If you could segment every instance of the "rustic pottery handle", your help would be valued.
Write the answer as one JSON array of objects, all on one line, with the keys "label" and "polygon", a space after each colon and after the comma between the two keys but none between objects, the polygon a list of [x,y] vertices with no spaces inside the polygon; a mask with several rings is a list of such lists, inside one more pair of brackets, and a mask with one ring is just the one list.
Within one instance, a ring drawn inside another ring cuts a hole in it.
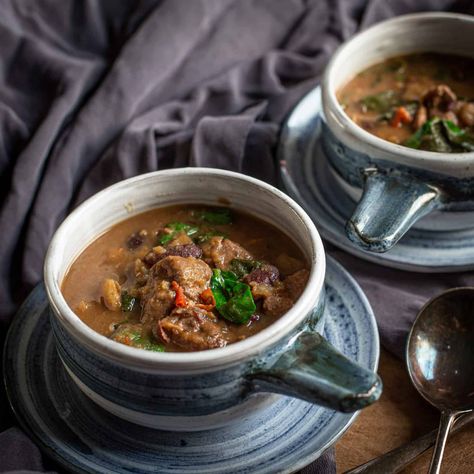
[{"label": "rustic pottery handle", "polygon": [[253,373],[248,377],[252,383],[254,391],[280,393],[298,398],[343,412],[353,412],[373,403],[379,398],[382,390],[382,383],[377,374],[351,361],[333,347],[318,332],[301,332],[286,352],[269,368]]},{"label": "rustic pottery handle", "polygon": [[374,168],[364,170],[365,182],[363,194],[352,216],[346,224],[346,234],[353,243],[364,250],[375,252],[384,252],[392,248],[416,221],[434,210],[442,207],[442,192],[437,188],[418,179],[403,173],[387,173]]}]

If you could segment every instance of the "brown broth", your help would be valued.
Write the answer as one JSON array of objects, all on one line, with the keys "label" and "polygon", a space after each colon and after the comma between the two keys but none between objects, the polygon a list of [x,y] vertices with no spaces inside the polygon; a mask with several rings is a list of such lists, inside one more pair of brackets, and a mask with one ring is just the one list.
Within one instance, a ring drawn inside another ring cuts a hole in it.
[{"label": "brown broth", "polygon": [[[186,205],[158,208],[129,218],[117,224],[100,236],[83,251],[72,264],[62,283],[62,292],[69,306],[87,325],[104,336],[110,336],[114,324],[121,323],[124,319],[124,313],[107,309],[101,301],[101,282],[106,278],[117,279],[124,289],[135,284],[134,263],[138,257],[143,257],[156,243],[156,231],[169,222],[193,222],[192,211],[203,207]],[[282,253],[289,257],[284,261],[291,264],[288,268],[278,267],[282,276],[307,267],[305,259],[301,251],[289,237],[273,226],[244,213],[232,211],[234,221],[230,224],[212,226],[245,248],[258,260],[263,260],[278,266]],[[229,334],[229,343],[248,337],[260,331],[275,321],[276,317],[260,314],[257,320],[241,325],[231,323],[221,318],[217,321]],[[131,251],[126,244],[130,235],[143,229],[147,231],[148,235],[143,246]],[[126,315],[130,322],[140,322],[140,308]],[[166,351],[184,350],[170,344],[166,346]]]},{"label": "brown broth", "polygon": [[[391,123],[390,115],[391,111],[374,110],[367,106],[367,97],[386,92],[391,90],[395,98],[393,108],[408,103],[420,103],[424,94],[431,88],[440,84],[447,85],[456,95],[458,99],[468,102],[474,100],[474,81],[472,76],[474,69],[474,59],[459,56],[433,53],[420,53],[393,57],[370,67],[355,76],[337,92],[337,97],[347,114],[355,123],[374,135],[391,142],[399,144],[403,144],[417,129],[414,123],[402,123],[395,126]],[[461,123],[460,126],[466,126],[469,130],[470,125]],[[383,119],[384,111],[387,119]]]}]

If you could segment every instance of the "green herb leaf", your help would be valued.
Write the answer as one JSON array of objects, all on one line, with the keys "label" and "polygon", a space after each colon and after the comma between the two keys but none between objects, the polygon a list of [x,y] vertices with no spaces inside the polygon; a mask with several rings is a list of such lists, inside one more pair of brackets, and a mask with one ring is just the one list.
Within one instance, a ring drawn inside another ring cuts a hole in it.
[{"label": "green herb leaf", "polygon": [[419,129],[406,140],[403,144],[408,147],[418,149],[421,147],[422,140],[424,136],[430,132],[432,122],[436,119],[431,119],[423,124]]},{"label": "green herb leaf", "polygon": [[377,94],[369,95],[365,97],[360,101],[368,110],[383,113],[389,112],[391,108],[399,104],[399,98],[397,93],[393,90],[387,90]]},{"label": "green herb leaf", "polygon": [[140,337],[133,342],[137,343],[135,347],[150,351],[157,352],[165,352],[165,349],[163,345],[158,343],[154,342],[147,338]]},{"label": "green herb leaf", "polygon": [[240,282],[233,287],[232,293],[232,297],[228,300],[226,304],[218,308],[217,309],[223,317],[232,322],[239,324],[243,324],[247,323],[256,310],[256,306],[249,286]]},{"label": "green herb leaf", "polygon": [[199,232],[199,228],[197,226],[193,226],[182,222],[172,222],[165,225],[165,229],[166,228],[172,231],[171,232],[162,234],[158,239],[158,244],[164,245],[168,243],[174,239],[181,231],[187,234],[185,235],[191,236]]},{"label": "green herb leaf", "polygon": [[226,304],[228,295],[225,289],[226,284],[225,283],[223,275],[221,270],[217,269],[213,269],[213,276],[211,277],[210,286],[212,292],[216,303],[216,308]]},{"label": "green herb leaf", "polygon": [[124,312],[132,312],[135,306],[138,301],[138,298],[134,297],[126,292],[123,292],[121,296],[121,310]]},{"label": "green herb leaf", "polygon": [[211,288],[216,304],[216,309],[225,319],[238,324],[245,324],[256,311],[256,306],[249,285],[239,282],[236,273],[229,271],[224,271],[214,268],[211,280]]},{"label": "green herb leaf", "polygon": [[213,209],[194,211],[194,216],[205,222],[210,224],[219,225],[230,224],[232,221],[232,215],[230,209],[226,208],[216,208]]},{"label": "green herb leaf", "polygon": [[444,127],[442,119],[437,121],[433,121],[431,125],[431,132],[426,141],[425,148],[431,151],[442,152],[449,153],[453,151],[447,138],[444,133]]},{"label": "green herb leaf", "polygon": [[237,259],[233,259],[230,264],[231,270],[236,274],[239,279],[252,272],[253,270],[262,266],[262,262],[254,260]]},{"label": "green herb leaf", "polygon": [[465,130],[460,128],[451,121],[447,120],[443,120],[443,125],[447,136],[449,141],[453,144],[457,145],[464,150],[469,151],[474,151],[474,136]]},{"label": "green herb leaf", "polygon": [[404,143],[404,145],[416,149],[423,149],[431,151],[449,153],[459,151],[474,151],[474,137],[464,130],[457,126],[451,121],[434,117],[428,121],[421,127],[410,137]]}]

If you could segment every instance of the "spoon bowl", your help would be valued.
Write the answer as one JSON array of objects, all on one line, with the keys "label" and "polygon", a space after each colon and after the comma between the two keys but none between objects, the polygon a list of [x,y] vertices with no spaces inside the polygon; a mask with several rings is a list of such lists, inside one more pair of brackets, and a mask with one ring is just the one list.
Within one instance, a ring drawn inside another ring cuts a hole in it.
[{"label": "spoon bowl", "polygon": [[447,436],[454,419],[460,414],[474,409],[474,287],[450,289],[429,301],[420,311],[409,334],[406,354],[408,371],[414,386],[426,400],[441,411],[442,415],[437,441],[429,472],[438,474]]}]

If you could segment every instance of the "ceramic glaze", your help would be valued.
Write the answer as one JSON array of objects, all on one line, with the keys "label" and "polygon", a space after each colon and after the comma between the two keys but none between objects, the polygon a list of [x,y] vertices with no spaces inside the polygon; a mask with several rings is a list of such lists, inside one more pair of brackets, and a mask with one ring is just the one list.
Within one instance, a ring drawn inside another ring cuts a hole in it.
[{"label": "ceramic glaze", "polygon": [[[452,209],[448,211],[441,209],[438,211],[434,210],[425,216],[416,221],[412,226],[413,229],[418,229],[435,232],[439,232],[460,231],[474,228],[474,211],[459,211]],[[356,203],[361,199],[363,192],[362,188],[356,185],[352,185],[337,172],[332,165],[329,165],[329,172],[337,185],[337,189],[348,195],[353,202],[355,207]]]},{"label": "ceramic glaze", "polygon": [[[472,56],[472,45],[474,41],[474,19],[466,15],[438,13],[425,13],[402,16],[379,24],[357,35],[338,50],[328,65],[322,84],[322,93],[325,122],[323,134],[325,151],[333,167],[348,184],[364,189],[364,193],[346,228],[347,235],[356,245],[365,250],[383,252],[391,248],[417,220],[433,211],[443,210],[447,213],[438,215],[441,219],[449,212],[474,210],[474,152],[445,154],[412,149],[383,140],[358,127],[344,112],[336,97],[336,91],[356,74],[373,64],[379,62],[388,57],[417,52],[432,51]],[[400,201],[405,203],[403,211],[399,207]],[[448,220],[445,227],[451,229]]]},{"label": "ceramic glaze", "polygon": [[[59,355],[72,379],[84,393],[108,411],[137,424],[168,429],[207,429],[215,423],[225,424],[235,419],[239,404],[246,403],[251,394],[262,391],[259,384],[300,339],[312,334],[315,347],[320,345],[316,330],[322,330],[324,298],[325,253],[319,234],[308,216],[293,200],[273,187],[244,175],[220,170],[188,168],[150,173],[121,182],[99,193],[77,208],[64,222],[54,236],[45,262],[45,284],[51,306],[51,323]],[[67,305],[60,291],[61,282],[74,258],[96,237],[118,222],[134,214],[160,206],[188,203],[216,205],[224,199],[230,205],[270,223],[290,235],[303,252],[310,267],[310,276],[305,290],[292,308],[271,325],[253,336],[222,348],[198,352],[156,353],[125,346],[100,335],[87,326]],[[382,391],[379,377],[345,359],[345,364],[336,364],[328,371],[331,361],[312,357],[308,364],[301,354],[295,363],[285,371],[289,381],[299,369],[304,369],[306,377],[293,384],[286,384],[276,378],[264,388],[268,392],[283,393],[344,411],[355,411],[376,400]],[[268,402],[262,396],[259,401],[247,404],[246,409],[250,416]],[[332,354],[338,362],[340,356],[333,349]]]},{"label": "ceramic glaze", "polygon": [[[256,390],[250,376],[271,366],[290,345],[286,339],[266,352],[264,356],[218,370],[192,374],[181,374],[177,372],[158,374],[153,371],[137,371],[127,366],[109,361],[80,345],[68,334],[53,315],[50,319],[59,357],[73,380],[84,393],[96,403],[112,413],[125,419],[148,427],[180,431],[210,429],[227,424],[239,417],[243,409],[247,414],[256,413],[273,400],[270,394],[247,400]],[[305,321],[304,326],[323,333],[324,324],[323,311],[324,296],[319,301],[310,318]],[[302,329],[298,327],[289,338],[296,337]]]},{"label": "ceramic glaze", "polygon": [[[171,474],[212,474],[229,472],[254,474],[287,473],[298,471],[318,457],[341,436],[354,420],[357,414],[344,414],[293,398],[277,395],[253,395],[250,399],[264,397],[269,401],[250,417],[246,403],[242,404],[235,422],[221,428],[203,431],[181,432],[156,430],[130,423],[112,415],[88,399],[71,380],[58,357],[49,321],[48,303],[43,286],[39,285],[22,306],[11,325],[5,345],[4,372],[8,396],[20,425],[45,453],[70,472],[97,474],[138,474],[156,472]],[[324,335],[328,341],[350,359],[371,370],[376,370],[379,356],[379,343],[375,317],[365,296],[355,280],[329,256],[325,285],[326,291],[325,324]]]}]

